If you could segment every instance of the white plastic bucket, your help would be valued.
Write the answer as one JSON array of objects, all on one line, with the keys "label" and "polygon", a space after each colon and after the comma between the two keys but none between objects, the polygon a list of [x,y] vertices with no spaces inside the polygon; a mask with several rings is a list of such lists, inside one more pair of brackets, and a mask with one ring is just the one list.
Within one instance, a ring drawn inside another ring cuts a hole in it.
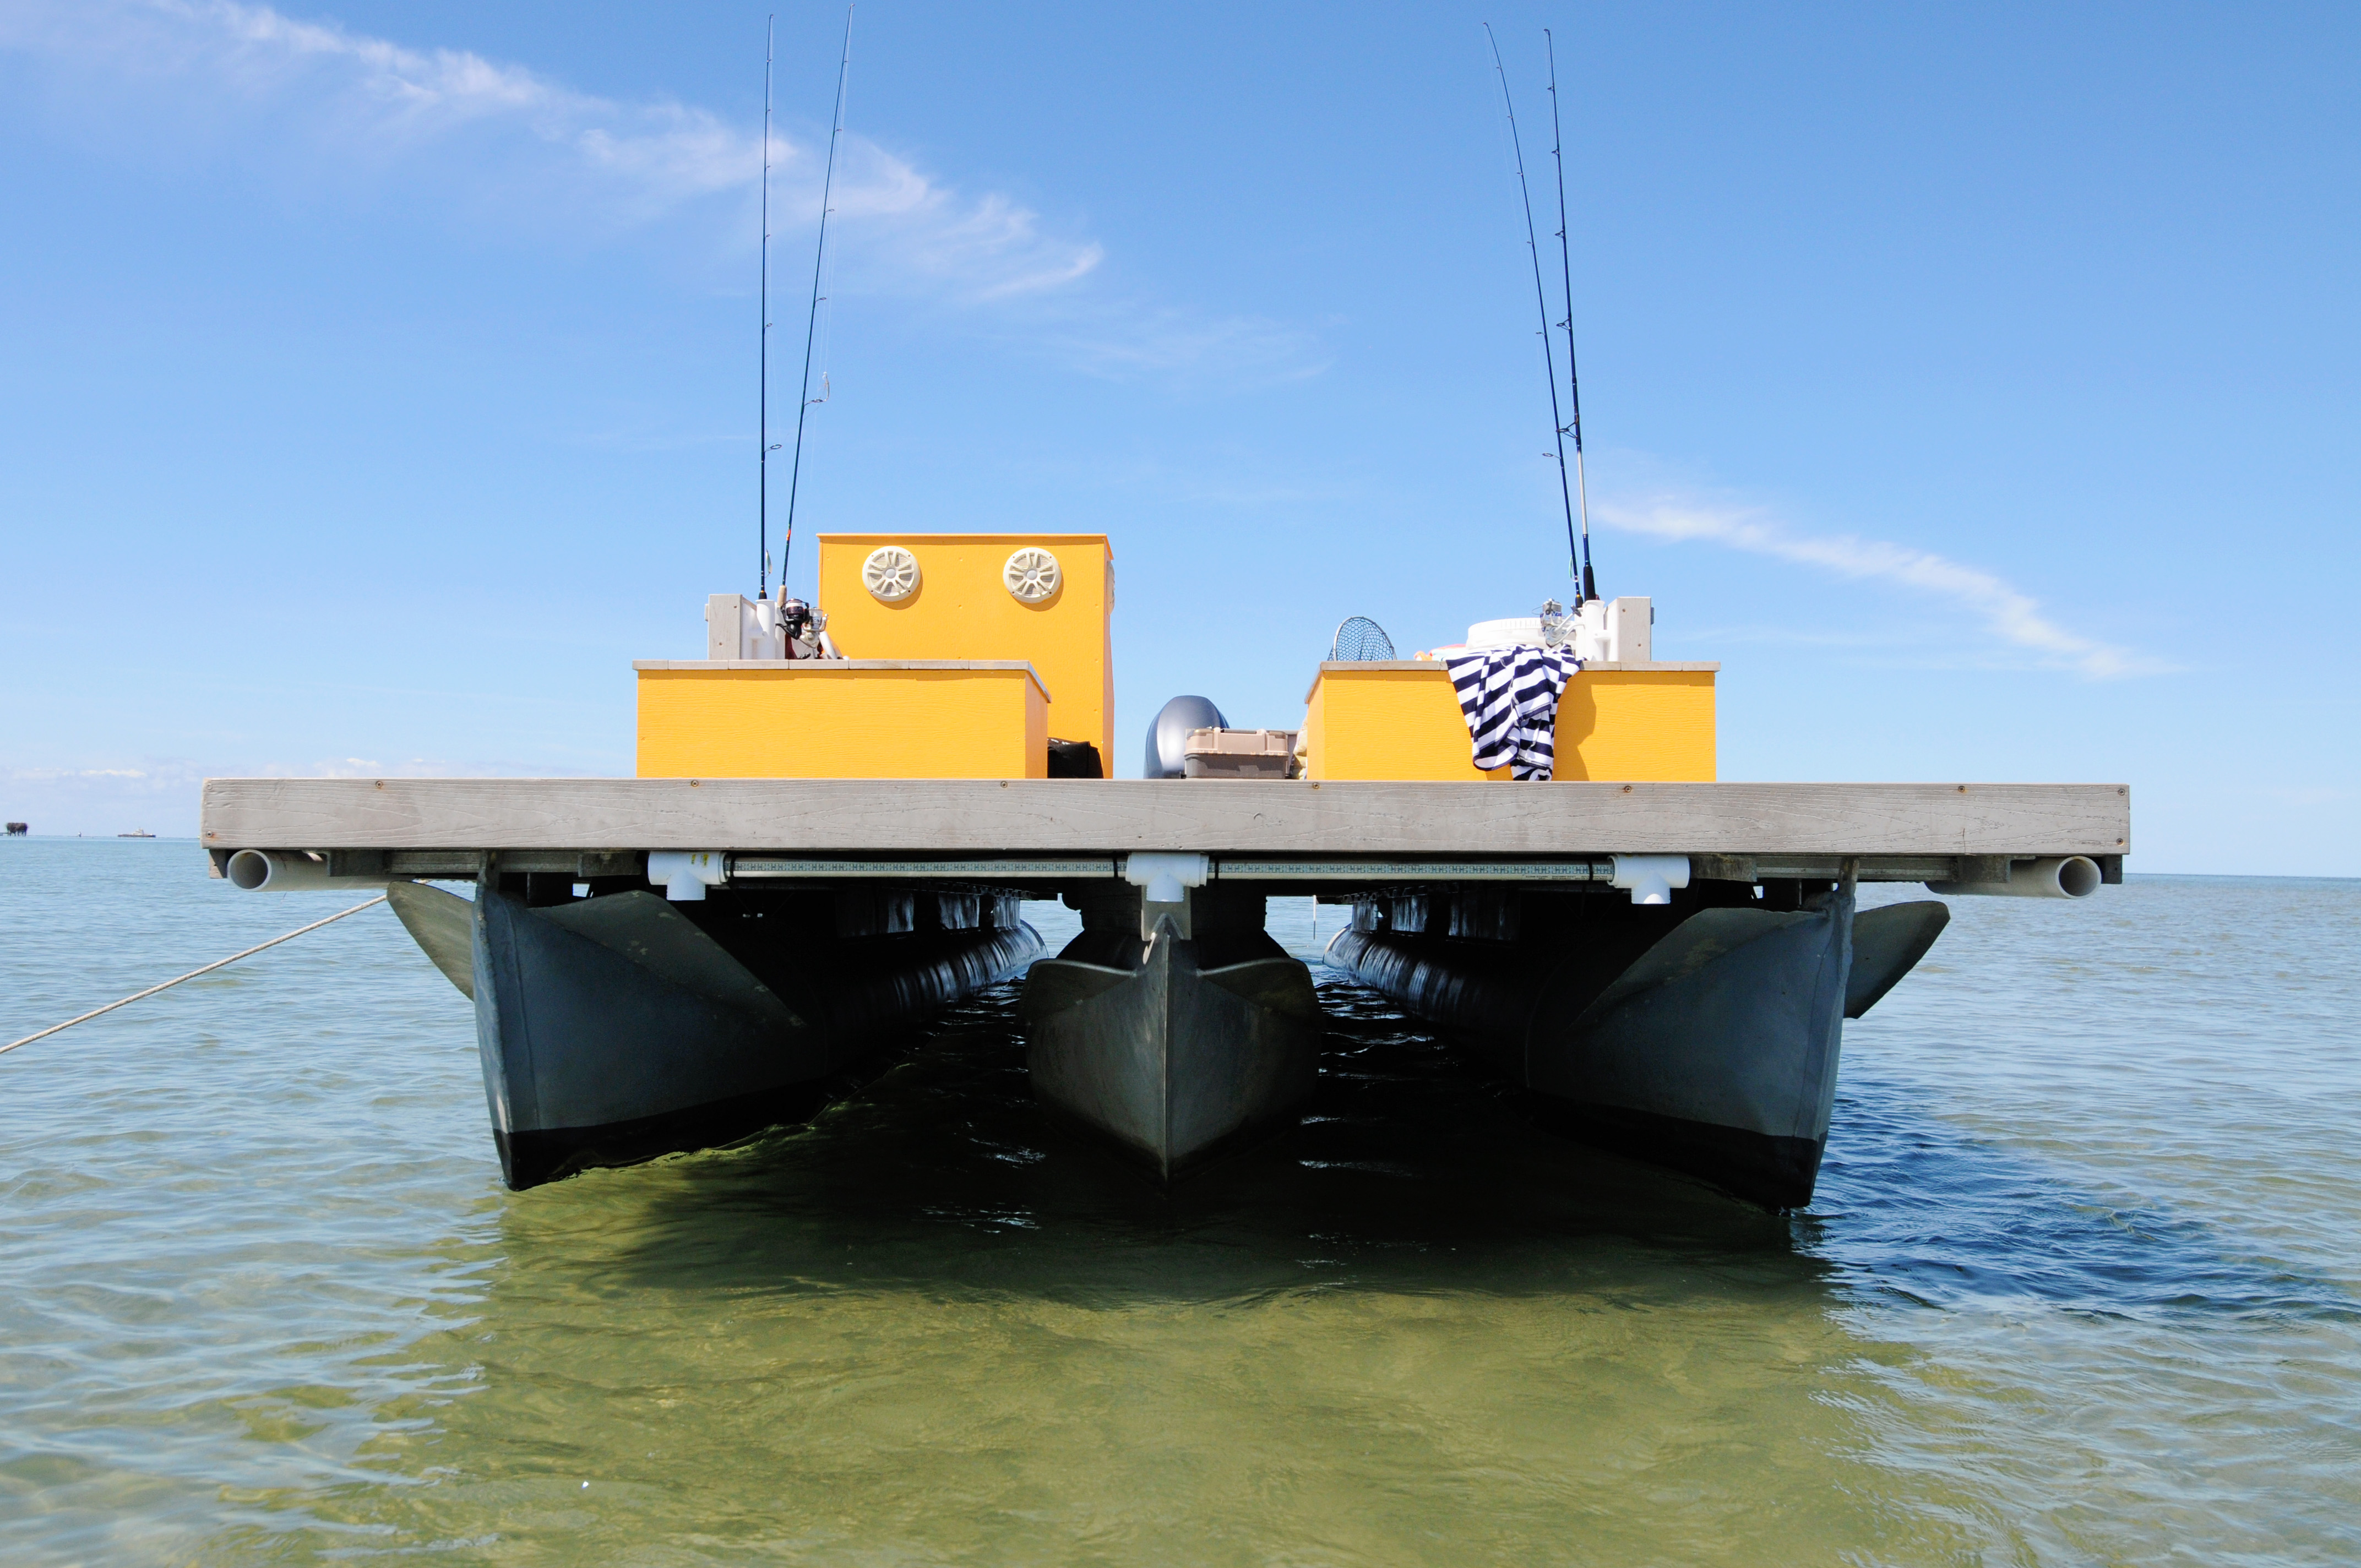
[{"label": "white plastic bucket", "polygon": [[1539,617],[1522,617],[1488,620],[1473,624],[1468,629],[1466,646],[1471,649],[1490,649],[1524,645],[1543,646],[1543,624]]}]

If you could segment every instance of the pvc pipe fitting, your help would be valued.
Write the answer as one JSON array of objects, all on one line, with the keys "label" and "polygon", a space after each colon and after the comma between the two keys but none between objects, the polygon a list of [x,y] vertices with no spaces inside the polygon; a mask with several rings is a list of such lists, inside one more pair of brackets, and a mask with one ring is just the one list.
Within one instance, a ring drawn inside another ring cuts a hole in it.
[{"label": "pvc pipe fitting", "polygon": [[707,896],[707,888],[728,884],[726,856],[722,851],[651,851],[648,856],[647,875],[651,883],[664,887],[667,900],[675,902],[703,901]]},{"label": "pvc pipe fitting", "polygon": [[1629,890],[1634,905],[1669,905],[1671,890],[1688,887],[1692,871],[1689,858],[1682,855],[1617,855],[1613,857],[1612,886]]},{"label": "pvc pipe fitting", "polygon": [[1122,874],[1128,883],[1142,889],[1140,932],[1143,941],[1152,942],[1161,922],[1170,921],[1178,938],[1188,939],[1194,936],[1189,904],[1189,889],[1205,886],[1212,873],[1211,857],[1196,852],[1148,852],[1126,855]]},{"label": "pvc pipe fitting", "polygon": [[1124,872],[1126,882],[1142,888],[1145,903],[1179,904],[1184,901],[1186,889],[1204,886],[1212,868],[1209,855],[1191,852],[1149,852],[1126,855]]}]

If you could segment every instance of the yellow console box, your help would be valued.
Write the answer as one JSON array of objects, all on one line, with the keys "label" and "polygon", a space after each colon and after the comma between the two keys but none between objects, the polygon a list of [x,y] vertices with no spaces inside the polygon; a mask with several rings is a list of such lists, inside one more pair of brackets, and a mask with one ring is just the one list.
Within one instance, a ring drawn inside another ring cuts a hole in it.
[{"label": "yellow console box", "polygon": [[[1314,779],[1454,780],[1509,779],[1507,767],[1480,773],[1472,764],[1469,733],[1444,664],[1428,660],[1323,663],[1307,698],[1308,776]],[[1560,702],[1555,732],[1555,779],[1636,782],[1710,781],[1716,779],[1715,663],[1591,665],[1574,675]]]},{"label": "yellow console box", "polygon": [[1012,660],[1028,662],[1059,699],[1049,732],[1062,739],[1093,743],[1112,777],[1114,703],[1110,630],[1115,583],[1111,547],[1104,533],[909,533],[823,534],[818,538],[818,599],[835,646],[851,660]]},{"label": "yellow console box", "polygon": [[1046,778],[1049,695],[1034,666],[1022,660],[659,661],[636,663],[639,715],[637,772],[640,777]]}]

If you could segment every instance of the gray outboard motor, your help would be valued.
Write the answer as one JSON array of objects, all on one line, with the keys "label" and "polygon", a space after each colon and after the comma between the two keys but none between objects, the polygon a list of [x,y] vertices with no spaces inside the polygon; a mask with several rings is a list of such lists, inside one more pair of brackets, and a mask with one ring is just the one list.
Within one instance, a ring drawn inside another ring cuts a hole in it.
[{"label": "gray outboard motor", "polygon": [[1228,728],[1226,720],[1211,700],[1198,696],[1180,696],[1170,700],[1159,712],[1148,731],[1144,777],[1150,779],[1180,778],[1185,776],[1184,746],[1191,731],[1204,728]]}]

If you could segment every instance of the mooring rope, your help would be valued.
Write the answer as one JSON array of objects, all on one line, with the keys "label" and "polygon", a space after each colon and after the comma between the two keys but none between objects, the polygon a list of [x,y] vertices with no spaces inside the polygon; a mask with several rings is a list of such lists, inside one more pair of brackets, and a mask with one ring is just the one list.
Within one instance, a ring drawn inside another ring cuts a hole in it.
[{"label": "mooring rope", "polygon": [[0,1047],[0,1055],[10,1051],[232,963],[387,901],[382,894],[377,897],[230,956],[137,992],[78,1016]]}]

